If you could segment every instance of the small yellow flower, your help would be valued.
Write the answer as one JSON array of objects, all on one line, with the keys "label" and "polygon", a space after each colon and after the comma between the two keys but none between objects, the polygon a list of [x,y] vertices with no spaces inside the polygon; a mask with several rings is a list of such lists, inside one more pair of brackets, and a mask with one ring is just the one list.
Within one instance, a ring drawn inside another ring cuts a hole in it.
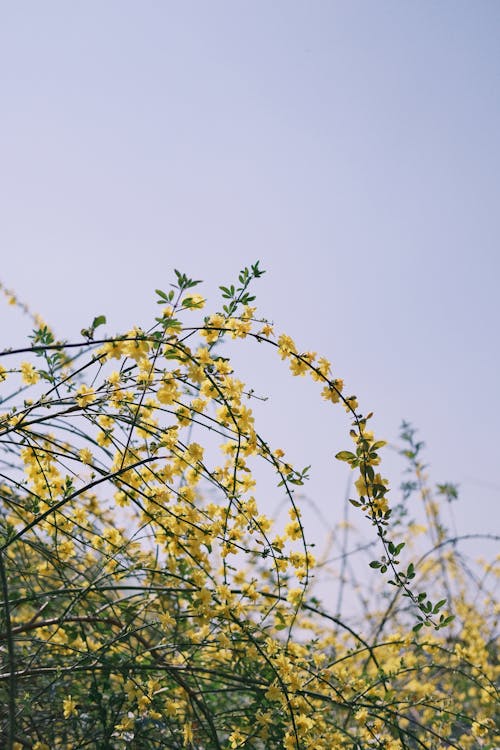
[{"label": "small yellow flower", "polygon": [[146,695],[141,695],[137,700],[138,707],[141,712],[143,712],[147,709],[151,702],[151,698],[150,697]]},{"label": "small yellow flower", "polygon": [[96,395],[94,389],[90,388],[85,385],[81,385],[77,390],[75,398],[77,402],[80,407],[84,407],[90,404],[95,401]]},{"label": "small yellow flower", "polygon": [[22,379],[24,383],[30,385],[34,384],[38,381],[40,376],[31,363],[23,362],[21,365],[21,371]]},{"label": "small yellow flower", "polygon": [[182,300],[182,305],[189,309],[202,309],[205,303],[205,299],[201,295],[197,294],[194,294],[187,297]]},{"label": "small yellow flower", "polygon": [[174,626],[175,624],[175,619],[168,613],[167,612],[160,614],[159,619],[159,620],[163,628],[170,628]]},{"label": "small yellow flower", "polygon": [[72,716],[76,716],[78,712],[77,709],[76,704],[70,693],[67,698],[63,699],[63,715],[66,720]]},{"label": "small yellow flower", "polygon": [[62,561],[66,561],[70,559],[74,556],[75,552],[74,543],[70,540],[67,539],[59,543],[57,550],[58,557]]},{"label": "small yellow flower", "polygon": [[302,534],[300,523],[297,521],[292,521],[285,526],[285,535],[290,539],[295,540],[301,538]]},{"label": "small yellow flower", "polygon": [[201,331],[201,336],[202,334],[208,343],[212,343],[218,340],[220,330],[225,326],[225,319],[222,315],[218,314],[213,314],[208,320],[206,324],[208,328]]},{"label": "small yellow flower", "polygon": [[191,722],[187,722],[184,724],[183,731],[183,738],[184,742],[183,743],[185,747],[186,747],[193,742],[193,733],[192,726]]},{"label": "small yellow flower", "polygon": [[278,350],[281,358],[284,359],[290,356],[291,353],[297,354],[297,350],[295,345],[292,339],[286,334],[281,334],[278,339]]},{"label": "small yellow flower", "polygon": [[91,464],[93,459],[93,455],[91,451],[87,448],[85,448],[80,450],[79,455],[80,459],[84,464],[89,465]]},{"label": "small yellow flower", "polygon": [[228,738],[230,743],[231,750],[240,747],[245,740],[245,737],[237,729],[230,734]]},{"label": "small yellow flower", "polygon": [[96,437],[96,441],[98,445],[102,447],[108,445],[112,442],[111,441],[110,433],[109,433],[102,430],[97,433]]},{"label": "small yellow flower", "polygon": [[302,713],[296,716],[295,720],[297,731],[299,736],[304,736],[308,731],[312,729],[314,725],[314,721],[307,715]]},{"label": "small yellow flower", "polygon": [[364,476],[360,475],[359,477],[354,483],[359,495],[364,496],[368,494],[368,488],[366,480]]},{"label": "small yellow flower", "polygon": [[307,372],[309,368],[307,363],[301,359],[294,357],[290,362],[290,369],[291,373],[295,376],[304,376]]},{"label": "small yellow flower", "polygon": [[118,385],[120,382],[121,376],[119,372],[115,371],[113,371],[108,377],[107,379],[110,384],[114,385]]},{"label": "small yellow flower", "polygon": [[273,701],[278,700],[282,697],[282,693],[280,689],[277,685],[273,684],[268,689],[265,694],[265,696],[268,700]]},{"label": "small yellow flower", "polygon": [[358,723],[363,725],[365,724],[368,717],[368,710],[365,708],[360,708],[355,714],[355,718]]},{"label": "small yellow flower", "polygon": [[259,332],[259,334],[268,338],[274,335],[273,326],[267,323],[263,325],[263,326]]},{"label": "small yellow flower", "polygon": [[303,589],[299,588],[294,588],[289,591],[287,595],[287,600],[295,607],[299,605],[302,599],[304,594]]}]

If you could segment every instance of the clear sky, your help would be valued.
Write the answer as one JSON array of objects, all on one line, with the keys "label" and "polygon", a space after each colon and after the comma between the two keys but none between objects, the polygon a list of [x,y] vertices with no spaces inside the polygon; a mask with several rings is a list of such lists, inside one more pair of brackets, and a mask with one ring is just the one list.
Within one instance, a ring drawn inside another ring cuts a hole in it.
[{"label": "clear sky", "polygon": [[[434,479],[460,483],[457,523],[460,531],[499,531],[499,416],[500,58],[500,3],[494,0],[440,2],[275,0],[208,2],[140,0],[20,1],[0,4],[0,276],[50,322],[61,336],[72,338],[97,314],[106,313],[112,331],[151,319],[154,287],[169,285],[174,267],[207,281],[206,294],[235,277],[239,269],[259,258],[267,273],[256,287],[261,310],[304,349],[315,349],[329,357],[365,411],[375,410],[377,434],[394,442],[403,417],[420,428]],[[317,468],[308,491],[330,520],[340,513],[346,478],[332,455],[346,446],[347,423],[342,411],[330,410],[305,384],[292,381],[278,364],[255,369],[247,358],[247,380],[272,397],[265,427],[296,463]],[[20,331],[10,309],[3,307],[0,345],[13,345]],[[388,468],[395,483],[400,479],[389,455]]]}]

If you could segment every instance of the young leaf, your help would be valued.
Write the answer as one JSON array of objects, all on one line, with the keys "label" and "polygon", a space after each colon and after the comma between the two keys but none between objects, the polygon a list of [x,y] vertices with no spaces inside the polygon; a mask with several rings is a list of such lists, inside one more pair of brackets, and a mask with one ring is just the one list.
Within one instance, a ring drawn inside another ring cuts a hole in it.
[{"label": "young leaf", "polygon": [[96,317],[95,317],[92,324],[92,328],[95,330],[98,327],[106,323],[107,322],[106,317],[105,315],[100,315]]}]

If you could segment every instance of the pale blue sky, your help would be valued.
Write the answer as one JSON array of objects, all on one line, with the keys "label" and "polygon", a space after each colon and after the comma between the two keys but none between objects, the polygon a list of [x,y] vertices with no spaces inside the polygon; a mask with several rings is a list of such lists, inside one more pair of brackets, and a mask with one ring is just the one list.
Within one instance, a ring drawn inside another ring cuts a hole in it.
[{"label": "pale blue sky", "polygon": [[[500,491],[497,418],[499,411],[498,297],[500,216],[500,2],[436,2],[275,2],[43,1],[5,2],[0,5],[0,277],[70,338],[97,313],[106,313],[111,332],[152,316],[154,287],[168,285],[174,266],[207,281],[207,291],[233,279],[241,267],[259,259],[268,272],[257,287],[261,310],[295,338],[301,348],[316,349],[330,358],[365,410],[375,410],[377,433],[394,441],[402,417],[413,421],[427,443],[433,478],[461,484],[457,518],[460,531],[498,530]],[[261,393],[274,393],[266,428],[298,464],[314,463],[315,444],[320,445],[317,473],[309,491],[329,518],[340,512],[346,477],[331,456],[346,445],[347,423],[342,412],[329,412],[309,388],[289,380],[281,366],[253,369],[246,359],[247,377]],[[10,310],[3,308],[2,345],[12,345],[17,332]],[[399,481],[392,458],[387,467]]]}]

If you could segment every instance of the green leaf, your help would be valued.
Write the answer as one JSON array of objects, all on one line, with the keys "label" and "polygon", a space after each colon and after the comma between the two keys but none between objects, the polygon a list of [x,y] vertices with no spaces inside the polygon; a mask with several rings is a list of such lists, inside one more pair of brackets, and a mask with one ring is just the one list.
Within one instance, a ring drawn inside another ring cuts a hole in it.
[{"label": "green leaf", "polygon": [[283,630],[287,628],[287,624],[285,623],[279,623],[274,625],[275,630],[279,631]]},{"label": "green leaf", "polygon": [[451,623],[455,618],[455,615],[450,615],[446,617],[440,616],[444,618],[442,620],[440,623],[440,627],[444,627]]},{"label": "green leaf", "polygon": [[105,315],[100,315],[96,317],[95,317],[92,324],[92,328],[94,329],[106,323],[107,322],[106,317]]},{"label": "green leaf", "polygon": [[348,462],[356,459],[356,455],[353,453],[349,451],[344,450],[339,452],[335,455],[336,460],[344,461]]},{"label": "green leaf", "polygon": [[[369,480],[370,482],[373,481],[375,474],[373,467],[371,465],[367,465],[365,468],[365,475]],[[377,487],[381,485],[373,485]],[[386,491],[385,485],[383,488]]]}]

